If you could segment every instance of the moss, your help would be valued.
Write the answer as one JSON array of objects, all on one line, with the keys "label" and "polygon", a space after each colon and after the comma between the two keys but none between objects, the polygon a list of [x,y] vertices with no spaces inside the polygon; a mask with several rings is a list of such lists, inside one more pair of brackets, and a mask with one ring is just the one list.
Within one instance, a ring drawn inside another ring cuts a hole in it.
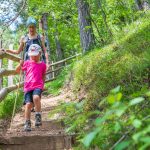
[{"label": "moss", "polygon": [[91,52],[83,57],[80,61],[76,63],[73,69],[74,78],[72,82],[72,88],[77,94],[79,90],[84,89],[87,94],[87,99],[96,103],[98,98],[100,99],[107,94],[110,90],[118,85],[122,85],[122,89],[126,94],[126,96],[130,95],[134,91],[139,90],[143,87],[149,86],[144,81],[148,74],[147,69],[150,65],[150,34],[148,34],[150,30],[150,18],[148,13],[145,17],[140,19],[135,22],[126,28],[124,30],[122,33],[115,37],[115,39],[113,43],[101,49],[96,49]]}]

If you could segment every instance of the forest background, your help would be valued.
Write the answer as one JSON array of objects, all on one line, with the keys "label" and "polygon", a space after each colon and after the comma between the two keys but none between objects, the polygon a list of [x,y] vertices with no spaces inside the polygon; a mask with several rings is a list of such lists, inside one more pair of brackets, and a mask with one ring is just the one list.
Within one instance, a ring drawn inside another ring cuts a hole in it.
[{"label": "forest background", "polygon": [[[63,119],[67,127],[66,132],[71,133],[77,133],[77,142],[75,149],[126,149],[139,149],[141,150],[150,148],[150,138],[149,134],[150,130],[149,99],[149,84],[150,32],[150,1],[148,0],[71,0],[33,0],[23,1],[19,0],[15,1],[5,0],[1,2],[0,34],[1,38],[1,47],[8,48],[8,43],[14,43],[14,49],[18,49],[18,43],[21,36],[27,34],[26,21],[29,16],[33,16],[38,21],[39,25],[38,32],[44,34],[50,61],[58,61],[81,52],[82,55],[77,62],[72,62],[72,64],[62,71],[58,79],[51,83],[47,84],[50,93],[56,95],[60,93],[60,88],[65,85],[69,86],[75,95],[74,101],[67,103],[62,103],[53,113],[60,111],[66,115]],[[14,93],[8,96],[4,101],[0,103],[0,118],[10,116],[13,105],[12,97]],[[3,80],[3,86],[8,84],[6,79]],[[7,62],[5,59],[2,65],[7,66]],[[21,102],[18,102],[19,109]],[[20,97],[22,96],[20,91]]]}]

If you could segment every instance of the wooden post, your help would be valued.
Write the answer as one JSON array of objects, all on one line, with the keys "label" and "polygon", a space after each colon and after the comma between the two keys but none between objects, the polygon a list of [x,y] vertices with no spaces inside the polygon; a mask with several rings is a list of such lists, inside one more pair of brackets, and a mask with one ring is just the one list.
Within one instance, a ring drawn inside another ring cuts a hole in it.
[{"label": "wooden post", "polygon": [[[39,29],[44,37],[45,41],[45,46],[47,50],[49,62],[51,59],[50,58],[51,54],[50,56],[51,53],[50,42],[48,35],[48,26],[47,19],[48,13],[44,13],[39,21]],[[45,77],[48,79],[52,78],[51,77],[51,74],[49,74]]]},{"label": "wooden post", "polygon": [[[53,79],[55,76],[55,72],[52,72],[52,77]],[[54,70],[54,66],[52,66],[52,71]],[[53,65],[53,60],[52,63]]]},{"label": "wooden post", "polygon": [[[3,78],[0,78],[0,91],[2,89],[3,85]],[[2,37],[1,35],[0,42],[0,49],[2,49]],[[0,70],[2,67],[2,59],[0,59]]]},{"label": "wooden post", "polygon": [[[13,84],[13,76],[8,76],[8,86],[12,86]],[[13,61],[12,60],[8,60],[8,70],[12,70],[13,68]],[[13,49],[13,44],[10,44],[9,47],[9,49]]]}]

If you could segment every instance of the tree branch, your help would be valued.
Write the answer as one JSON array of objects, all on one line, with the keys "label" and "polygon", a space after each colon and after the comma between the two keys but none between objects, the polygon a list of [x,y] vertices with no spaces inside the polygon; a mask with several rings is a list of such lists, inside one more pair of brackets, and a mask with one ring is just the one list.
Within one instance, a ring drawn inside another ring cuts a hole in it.
[{"label": "tree branch", "polygon": [[26,5],[27,0],[23,0],[23,4],[20,10],[16,15],[15,17],[3,24],[5,25],[2,26],[6,26],[5,27],[0,34],[1,37],[2,35],[9,26],[17,19],[20,14],[21,14],[22,10],[24,10],[24,9]]}]

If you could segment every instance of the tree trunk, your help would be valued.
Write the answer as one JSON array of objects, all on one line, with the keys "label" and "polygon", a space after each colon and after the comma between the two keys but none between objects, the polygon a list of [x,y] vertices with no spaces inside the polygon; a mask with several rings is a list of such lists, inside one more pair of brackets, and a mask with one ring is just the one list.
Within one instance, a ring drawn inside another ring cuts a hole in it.
[{"label": "tree trunk", "polygon": [[150,1],[146,0],[148,1],[145,0],[143,3],[143,8],[146,12],[146,10],[150,10]]},{"label": "tree trunk", "polygon": [[80,30],[80,35],[81,45],[84,53],[85,52],[89,50],[93,47],[95,43],[95,39],[92,27],[91,19],[90,19],[91,17],[90,16],[89,3],[85,0],[77,0],[78,13],[78,17]]},{"label": "tree trunk", "polygon": [[105,12],[102,6],[102,4],[101,0],[97,0],[99,1],[95,0],[97,1],[97,4],[100,10],[101,10],[103,21],[104,19],[104,23],[108,31],[111,36],[113,35],[110,28],[109,27],[107,21],[107,17]]},{"label": "tree trunk", "polygon": [[55,36],[56,50],[57,60],[62,60],[63,58],[63,53],[60,43],[58,36],[58,31],[56,29]]},{"label": "tree trunk", "polygon": [[63,51],[61,47],[61,45],[59,39],[59,35],[57,27],[57,23],[55,18],[55,14],[53,12],[53,16],[51,17],[53,17],[54,27],[55,30],[54,35],[56,47],[56,52],[57,60],[62,60],[64,58]]},{"label": "tree trunk", "polygon": [[[47,51],[50,63],[51,61],[51,54],[50,41],[48,37],[48,31],[47,18],[48,14],[46,13],[44,13],[41,18],[39,22],[39,30],[41,30],[43,37],[44,35],[45,40],[45,44]],[[50,79],[51,78],[51,74],[50,74],[46,76],[46,79]]]},{"label": "tree trunk", "polygon": [[141,0],[135,0],[135,2],[137,6],[138,10],[143,10],[142,0],[141,2]]},{"label": "tree trunk", "polygon": [[39,27],[42,31],[43,36],[45,36],[45,42],[48,54],[49,58],[50,61],[51,59],[50,58],[51,54],[50,43],[50,41],[48,37],[48,31],[47,18],[47,13],[44,13],[41,18],[40,22],[39,23]]},{"label": "tree trunk", "polygon": [[[4,79],[0,78],[0,91],[2,89],[3,85],[3,80]],[[0,49],[2,49],[2,38],[1,36],[0,43]],[[0,70],[2,67],[2,59],[0,59]]]}]

